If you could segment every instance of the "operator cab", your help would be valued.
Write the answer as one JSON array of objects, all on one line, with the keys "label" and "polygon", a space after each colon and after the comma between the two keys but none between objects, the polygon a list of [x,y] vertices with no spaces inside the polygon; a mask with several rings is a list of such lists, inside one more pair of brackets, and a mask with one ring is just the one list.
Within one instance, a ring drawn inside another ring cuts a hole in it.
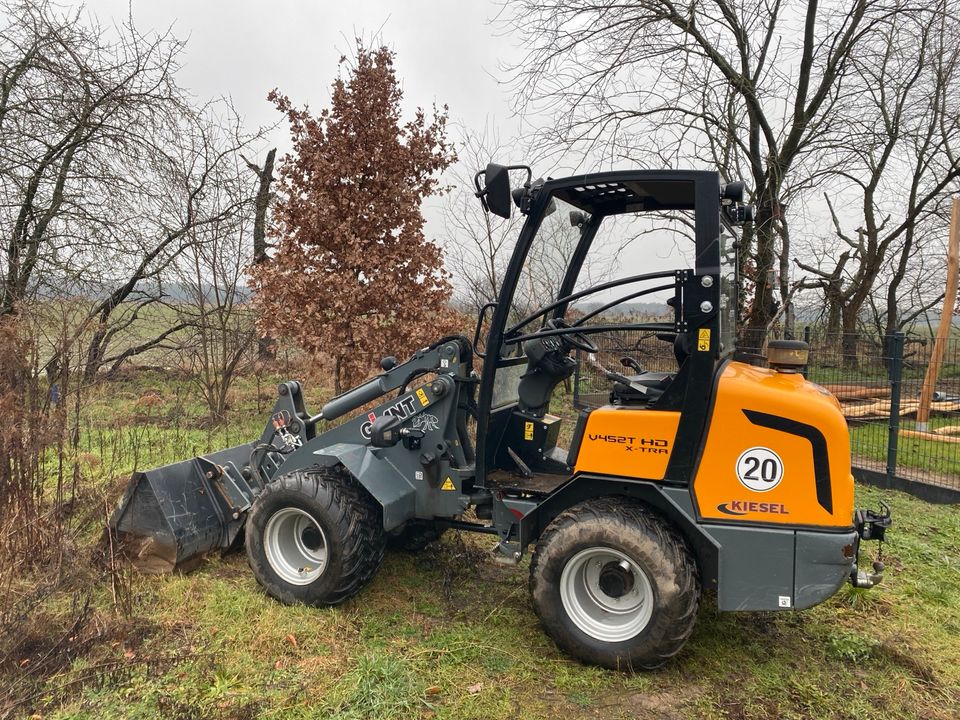
[{"label": "operator cab", "polygon": [[[508,218],[513,204],[527,217],[497,300],[481,309],[474,342],[484,360],[477,428],[477,483],[518,492],[546,493],[585,467],[579,453],[591,413],[599,409],[638,413],[619,417],[619,427],[630,428],[634,418],[640,433],[645,419],[677,423],[690,392],[708,395],[702,381],[712,378],[715,364],[733,350],[736,257],[731,225],[750,218],[750,208],[743,206],[743,183],[720,184],[718,173],[695,171],[638,171],[602,173],[561,180],[534,181],[528,167],[491,165],[474,178],[478,196],[488,212]],[[674,269],[675,256],[659,257],[649,249],[649,236],[670,237],[688,260],[689,269]],[[527,174],[522,186],[510,192],[510,171]],[[485,346],[479,342],[482,326],[491,308],[493,313]]]}]

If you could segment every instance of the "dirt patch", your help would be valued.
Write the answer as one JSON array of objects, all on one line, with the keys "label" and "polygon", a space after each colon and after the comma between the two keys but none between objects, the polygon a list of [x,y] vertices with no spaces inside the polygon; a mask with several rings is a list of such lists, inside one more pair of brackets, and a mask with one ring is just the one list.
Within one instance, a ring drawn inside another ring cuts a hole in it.
[{"label": "dirt patch", "polygon": [[[116,656],[121,653],[126,660],[136,657],[145,640],[155,632],[156,624],[143,618],[121,619],[111,613],[104,614],[93,611],[88,597],[74,596],[69,611],[54,613],[40,605],[26,609],[21,618],[0,640],[0,683],[7,688],[4,704],[0,704],[0,718],[32,708],[36,702],[57,702],[57,693],[45,685],[48,679],[64,672],[79,659],[88,659],[93,666],[103,663],[105,657],[114,656],[106,664],[112,666],[118,663]],[[66,684],[74,692],[78,683],[71,681]],[[91,679],[99,682],[99,674],[92,674]]]},{"label": "dirt patch", "polygon": [[417,569],[439,571],[441,575],[441,594],[448,608],[456,609],[462,606],[462,592],[470,580],[474,580],[493,569],[499,569],[475,538],[467,538],[463,532],[447,532],[442,540],[428,545],[426,549],[417,555],[415,564]]},{"label": "dirt patch", "polygon": [[258,702],[247,702],[236,705],[225,701],[221,707],[204,712],[199,711],[197,703],[176,701],[165,698],[159,698],[157,704],[158,716],[171,720],[255,720],[261,717],[265,708]]},{"label": "dirt patch", "polygon": [[615,694],[611,698],[609,693],[598,699],[598,703],[590,708],[590,717],[604,718],[617,717],[634,718],[638,720],[679,720],[686,717],[683,708],[688,698],[696,695],[696,690],[685,688],[683,696],[668,692],[625,692],[621,694]]},{"label": "dirt patch", "polygon": [[894,645],[891,641],[884,641],[876,650],[877,655],[904,669],[916,678],[926,683],[933,684],[937,682],[936,671],[915,654],[909,652],[910,648],[906,645],[902,648]]}]

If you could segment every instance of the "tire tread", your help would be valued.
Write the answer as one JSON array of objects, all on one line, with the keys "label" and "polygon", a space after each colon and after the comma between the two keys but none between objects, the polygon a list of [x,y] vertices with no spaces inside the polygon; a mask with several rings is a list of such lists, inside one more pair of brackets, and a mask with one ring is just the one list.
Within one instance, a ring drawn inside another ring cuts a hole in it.
[{"label": "tire tread", "polygon": [[[626,664],[631,668],[650,670],[662,666],[679,652],[693,632],[699,609],[700,595],[700,582],[698,568],[685,540],[675,528],[646,506],[629,498],[617,497],[603,497],[589,500],[573,506],[560,513],[541,534],[531,559],[529,587],[537,614],[545,628],[561,649],[582,659],[620,669]],[[626,533],[639,533],[654,542],[666,555],[667,565],[673,569],[673,581],[677,583],[679,606],[672,609],[670,630],[659,639],[655,647],[629,657],[602,658],[595,654],[585,658],[575,640],[555,628],[543,605],[546,589],[543,585],[543,563],[550,561],[550,549],[563,536],[576,532],[588,525],[613,527],[622,535]]]},{"label": "tire tread", "polygon": [[256,577],[270,595],[286,603],[304,602],[319,606],[339,605],[354,595],[370,581],[380,567],[384,557],[385,539],[379,508],[375,501],[350,473],[338,466],[333,468],[319,467],[295,471],[281,476],[269,484],[257,499],[247,521],[249,533],[251,527],[256,527],[258,511],[267,506],[271,495],[283,492],[295,492],[323,506],[341,544],[341,554],[344,560],[337,583],[320,598],[299,598],[284,588],[275,587],[251,550],[252,544],[248,541],[248,561]]}]

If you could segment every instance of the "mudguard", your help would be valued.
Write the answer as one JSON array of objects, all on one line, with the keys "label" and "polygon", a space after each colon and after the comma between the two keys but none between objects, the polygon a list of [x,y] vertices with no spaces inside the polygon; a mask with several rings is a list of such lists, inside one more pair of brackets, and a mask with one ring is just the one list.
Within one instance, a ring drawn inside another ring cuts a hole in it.
[{"label": "mudguard", "polygon": [[388,454],[379,449],[356,443],[336,443],[313,451],[302,450],[280,467],[279,474],[312,466],[330,467],[341,464],[371,495],[381,505],[384,529],[388,531],[398,527],[416,515],[416,490],[399,469],[391,463]]}]

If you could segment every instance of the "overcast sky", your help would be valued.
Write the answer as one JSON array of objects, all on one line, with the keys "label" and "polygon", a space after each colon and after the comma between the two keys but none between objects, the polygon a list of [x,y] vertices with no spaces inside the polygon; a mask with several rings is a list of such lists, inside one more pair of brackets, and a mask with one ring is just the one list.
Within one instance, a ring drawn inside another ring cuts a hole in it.
[{"label": "overcast sky", "polygon": [[[499,61],[515,57],[518,51],[505,29],[491,22],[500,8],[488,0],[455,1],[421,0],[351,0],[347,3],[312,0],[90,0],[83,5],[104,23],[122,22],[130,11],[140,31],[171,29],[176,37],[188,40],[179,82],[202,100],[219,96],[230,96],[251,127],[274,124],[280,116],[266,100],[267,93],[276,86],[298,105],[309,104],[317,110],[327,104],[339,57],[352,51],[354,37],[379,37],[398,54],[397,69],[405,94],[405,107],[449,104],[451,119],[479,129],[488,121],[509,136],[516,131],[506,92],[495,79]],[[284,128],[276,137],[283,150],[287,138]]]},{"label": "overcast sky", "polygon": [[[122,23],[130,12],[140,32],[171,30],[176,37],[187,42],[178,82],[202,101],[222,96],[230,97],[250,128],[273,125],[282,118],[265,97],[276,86],[297,105],[309,104],[315,112],[327,105],[339,58],[352,52],[354,37],[378,38],[397,52],[396,69],[403,88],[405,109],[448,104],[451,121],[481,132],[486,127],[496,131],[504,141],[521,136],[522,128],[511,110],[509,89],[503,85],[502,65],[519,62],[522,51],[508,26],[496,18],[501,7],[497,0],[352,0],[345,3],[311,0],[89,0],[82,5],[103,24]],[[674,238],[647,238],[624,253],[618,274],[667,269],[688,264],[679,258]],[[440,198],[425,201],[426,233],[431,240],[442,237]],[[283,153],[290,148],[285,123],[272,132],[270,139]],[[499,162],[523,163],[524,157],[501,157]],[[534,167],[535,177],[547,175],[552,168]],[[564,158],[566,167],[580,165],[579,158]]]}]

